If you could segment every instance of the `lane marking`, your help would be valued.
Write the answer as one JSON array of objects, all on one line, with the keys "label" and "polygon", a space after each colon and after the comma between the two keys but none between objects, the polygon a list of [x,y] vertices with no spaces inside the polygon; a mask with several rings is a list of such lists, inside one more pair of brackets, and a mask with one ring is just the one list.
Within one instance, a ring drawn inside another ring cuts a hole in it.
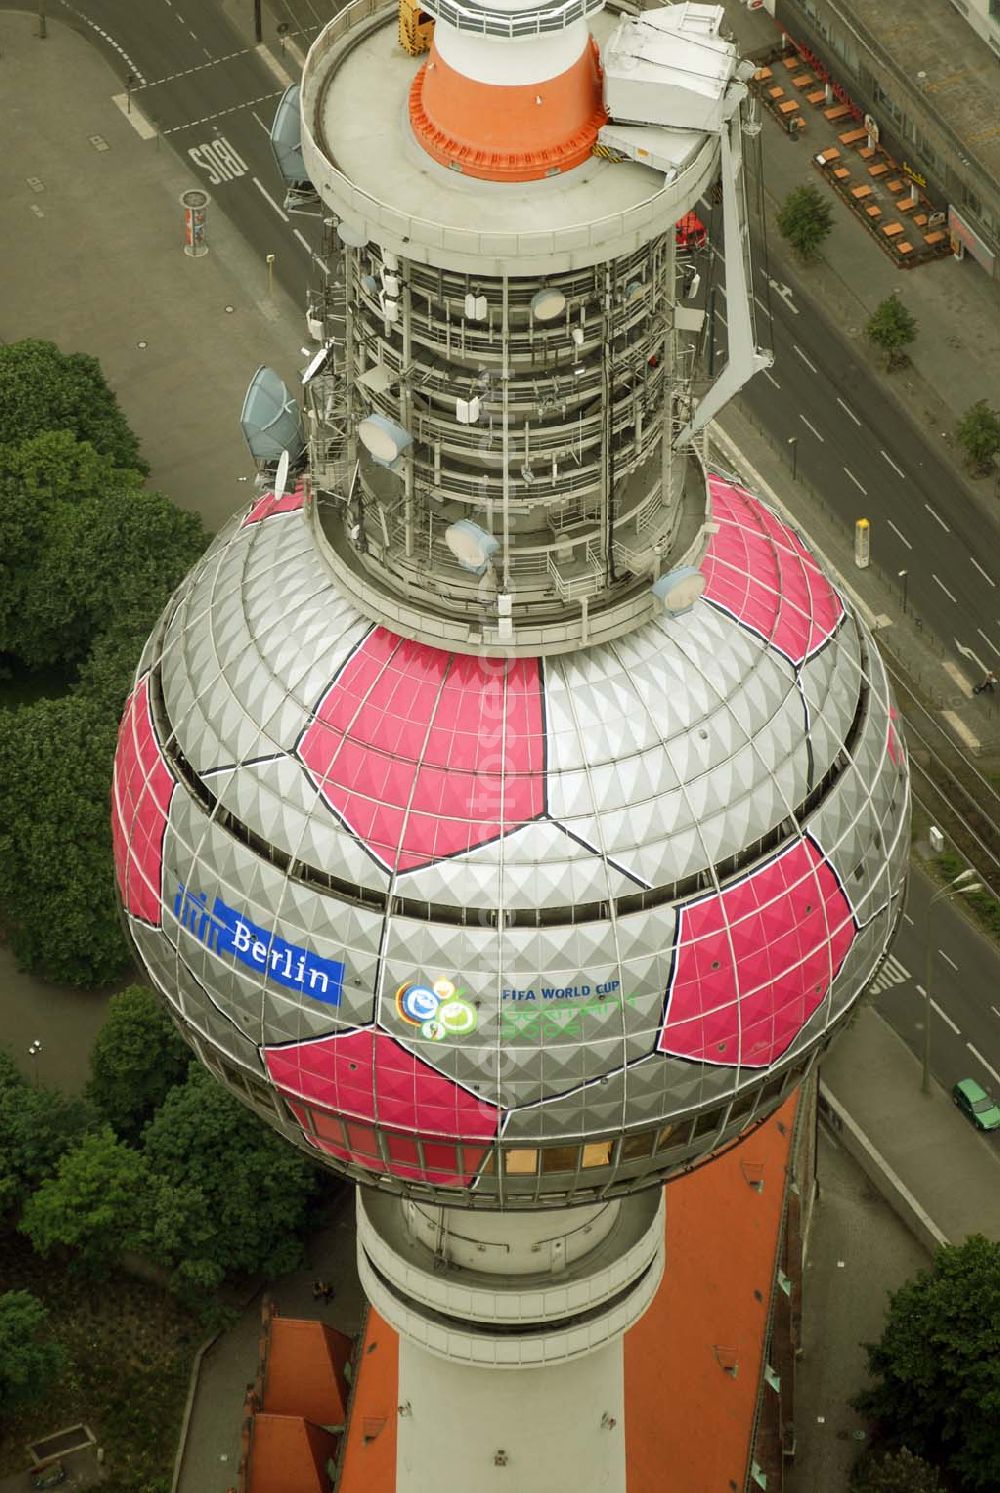
[{"label": "lane marking", "polygon": [[905,478],[906,475],[888,454],[885,450],[880,448],[880,454],[901,478]]},{"label": "lane marking", "polygon": [[991,1005],[990,1010],[1000,1019],[1000,1010],[995,1006]]},{"label": "lane marking", "polygon": [[958,971],[958,966],[942,948],[937,951],[941,958],[947,962],[953,970]]},{"label": "lane marking", "polygon": [[800,414],[799,418],[821,443],[825,443],[825,439],[820,433],[805,416]]},{"label": "lane marking", "polygon": [[769,315],[770,313],[770,308],[754,293],[753,299],[760,309]]},{"label": "lane marking", "polygon": [[861,428],[862,422],[845,402],[838,396],[836,402],[857,426]]},{"label": "lane marking", "polygon": [[242,103],[203,117],[170,127],[162,132],[164,136],[195,127],[252,107],[256,105],[279,97],[281,91],[275,91],[265,95],[247,100]]},{"label": "lane marking", "polygon": [[728,324],[726,319],[722,312],[717,307],[714,312],[715,318],[722,323],[722,325],[727,327]]},{"label": "lane marking", "polygon": [[911,973],[894,954],[889,954],[875,978],[867,988],[872,994],[879,994],[912,978]]},{"label": "lane marking", "polygon": [[775,388],[780,390],[781,386],[779,382],[773,377],[769,371],[765,367],[762,371],[765,377]]},{"label": "lane marking", "polygon": [[[248,55],[252,48],[243,48],[215,59],[208,53],[210,60],[205,63],[196,65],[153,80],[141,85],[146,88],[151,88],[159,86],[204,70],[209,67],[214,67],[234,59]],[[133,88],[133,94],[137,91]]]},{"label": "lane marking", "polygon": [[957,605],[957,599],[948,589],[935,573],[932,573],[932,578],[944,593],[953,603]]},{"label": "lane marking", "polygon": [[949,527],[936,511],[929,503],[925,502],[924,507],[942,528],[947,533],[951,532]]},{"label": "lane marking", "polygon": [[816,367],[799,347],[797,344],[793,344],[793,349],[810,370],[817,374],[818,371]]},{"label": "lane marking", "polygon": [[993,579],[978,562],[973,556],[970,556],[971,562],[984,579],[989,583],[991,587],[996,588],[996,583]]},{"label": "lane marking", "polygon": [[305,249],[308,254],[312,255],[313,251],[311,246],[308,241],[300,230],[297,228],[293,230],[293,235]]},{"label": "lane marking", "polygon": [[145,76],[123,47],[105,30],[67,0],[61,0],[62,5],[86,25],[90,27],[121,56],[134,76],[139,86],[145,86],[147,81]]},{"label": "lane marking", "polygon": [[903,917],[908,924],[912,926],[914,925],[914,919],[908,914],[904,912]]},{"label": "lane marking", "polygon": [[972,698],[972,687],[961,668],[951,660],[944,660],[942,665],[946,673],[968,698]]},{"label": "lane marking", "polygon": [[843,469],[847,476],[862,493],[863,495],[867,496],[867,491],[860,482],[846,466]]},{"label": "lane marking", "polygon": [[253,117],[265,134],[270,138],[271,133],[269,128],[261,119],[255,110],[252,113]]},{"label": "lane marking", "polygon": [[290,220],[288,216],[283,209],[268,192],[258,178],[255,176],[251,178],[260,193],[275,211],[287,224]]},{"label": "lane marking", "polygon": [[961,1035],[960,1028],[944,1010],[932,998],[930,1002],[931,1007],[935,1012],[956,1034]]},{"label": "lane marking", "polygon": [[970,1052],[986,1069],[991,1075],[996,1082],[1000,1083],[1000,1074],[975,1047],[972,1043],[966,1042],[966,1047]]},{"label": "lane marking", "polygon": [[992,641],[987,636],[982,630],[977,627],[977,632],[990,649],[1000,658],[1000,651]]},{"label": "lane marking", "polygon": [[907,539],[893,522],[892,520],[887,520],[887,522],[897,536],[909,550],[913,549],[912,543]]},{"label": "lane marking", "polygon": [[294,81],[291,75],[272,54],[265,43],[261,42],[255,46],[254,50],[265,65],[279,81],[283,82],[286,88]]},{"label": "lane marking", "polygon": [[977,754],[981,749],[982,743],[958,716],[956,712],[949,710],[941,710],[941,717],[958,738],[963,741],[970,751]]},{"label": "lane marking", "polygon": [[130,102],[128,93],[112,95],[112,101],[121,111],[138,135],[143,139],[155,138],[157,131],[155,127],[148,119],[136,103],[134,97]]}]

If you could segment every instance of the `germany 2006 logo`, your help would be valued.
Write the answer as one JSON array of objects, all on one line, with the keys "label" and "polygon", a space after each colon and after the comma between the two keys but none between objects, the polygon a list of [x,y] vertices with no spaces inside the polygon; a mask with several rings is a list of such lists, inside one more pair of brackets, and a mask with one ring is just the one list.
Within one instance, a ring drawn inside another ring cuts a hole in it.
[{"label": "germany 2006 logo", "polygon": [[470,1035],[476,1028],[479,1019],[475,1007],[463,998],[464,992],[458,989],[450,979],[440,978],[431,984],[407,983],[400,986],[396,993],[396,1007],[401,1018],[409,1024],[419,1026],[426,1040],[442,1041],[450,1037]]}]

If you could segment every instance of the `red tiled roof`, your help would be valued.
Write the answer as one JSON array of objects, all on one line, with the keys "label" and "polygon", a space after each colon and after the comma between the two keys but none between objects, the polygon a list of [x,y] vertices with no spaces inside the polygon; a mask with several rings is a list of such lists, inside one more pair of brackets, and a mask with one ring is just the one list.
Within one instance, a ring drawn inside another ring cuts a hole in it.
[{"label": "red tiled roof", "polygon": [[394,1493],[395,1485],[398,1388],[398,1335],[373,1308],[369,1308],[363,1342],[356,1360],[354,1393],[337,1493]]},{"label": "red tiled roof", "polygon": [[318,1426],[339,1426],[345,1423],[349,1390],[342,1369],[350,1356],[352,1340],[320,1321],[287,1318],[276,1315],[270,1321],[268,1355],[262,1402],[263,1412],[303,1417]]},{"label": "red tiled roof", "polygon": [[[625,1422],[627,1493],[662,1493],[667,1468],[671,1493],[694,1493],[744,1486],[776,1258],[797,1096],[793,1097],[741,1144],[666,1187],[666,1271],[651,1308],[625,1338]],[[735,1378],[725,1367],[737,1364]],[[760,1179],[762,1191],[749,1184]]]},{"label": "red tiled roof", "polygon": [[247,1493],[327,1493],[329,1481],[326,1475],[326,1461],[336,1458],[338,1438],[299,1416],[271,1415],[260,1412],[253,1417],[247,1485]]}]

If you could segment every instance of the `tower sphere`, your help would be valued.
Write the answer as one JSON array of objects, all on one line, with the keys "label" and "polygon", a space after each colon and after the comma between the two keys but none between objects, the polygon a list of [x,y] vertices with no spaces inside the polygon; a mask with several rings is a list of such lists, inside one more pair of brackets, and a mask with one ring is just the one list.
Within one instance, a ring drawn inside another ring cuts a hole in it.
[{"label": "tower sphere", "polygon": [[[383,1190],[454,1207],[516,1211],[592,1203],[653,1186],[735,1142],[799,1084],[872,979],[900,918],[909,847],[908,777],[885,670],[864,623],[786,518],[706,459],[693,435],[757,367],[742,176],[746,69],[720,32],[721,8],[687,3],[613,20],[596,0],[483,6],[440,0],[429,61],[399,50],[399,9],[357,0],[333,20],[311,48],[301,89],[301,168],[290,199],[322,202],[333,237],[316,315],[324,344],[304,375],[303,461],[289,491],[271,489],[229,523],[171,600],[144,652],[122,722],[114,771],[113,826],[118,886],[134,951],[202,1062],[286,1137],[332,1169]],[[673,228],[715,180],[720,178],[729,360],[718,382],[694,399],[699,320]],[[273,407],[295,426],[280,387]]]}]

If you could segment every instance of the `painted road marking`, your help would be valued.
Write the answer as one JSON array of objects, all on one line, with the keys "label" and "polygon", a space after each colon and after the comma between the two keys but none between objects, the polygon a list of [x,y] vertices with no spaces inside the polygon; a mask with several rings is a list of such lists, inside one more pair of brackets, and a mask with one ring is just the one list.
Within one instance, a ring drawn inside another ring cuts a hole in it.
[{"label": "painted road marking", "polygon": [[914,919],[908,914],[904,912],[903,915],[904,921],[906,921],[909,925],[914,926]]},{"label": "painted road marking", "polygon": [[1000,1019],[1000,1010],[995,1006],[991,1005],[990,1010]]},{"label": "painted road marking", "polygon": [[727,326],[728,324],[726,319],[722,312],[717,307],[713,313],[716,319],[721,322],[723,326]]},{"label": "painted road marking", "polygon": [[137,105],[134,98],[130,100],[128,93],[112,95],[112,101],[121,111],[138,135],[143,139],[155,138],[157,130]]},{"label": "painted road marking", "polygon": [[958,966],[943,949],[939,949],[938,952],[941,958],[945,960],[953,970],[958,971]]},{"label": "painted road marking", "polygon": [[188,149],[188,154],[193,163],[208,174],[211,185],[216,185],[244,176],[250,168],[224,136],[216,139]]},{"label": "painted road marking", "polygon": [[313,251],[311,246],[308,241],[300,230],[296,228],[292,231],[296,238],[305,249],[308,254],[312,255]]},{"label": "painted road marking", "polygon": [[912,978],[911,973],[894,954],[890,954],[884,962],[875,978],[868,987],[869,991],[874,994],[879,994]]},{"label": "painted road marking", "polygon": [[262,195],[284,222],[289,222],[289,218],[282,208],[268,192],[258,178],[255,175],[252,179],[253,183]]},{"label": "painted road marking", "polygon": [[970,556],[971,562],[985,580],[995,589],[996,587],[996,582],[983,568],[974,557]]},{"label": "painted road marking", "polygon": [[820,433],[805,416],[800,414],[799,418],[821,443],[825,443],[824,437]]},{"label": "painted road marking", "polygon": [[819,371],[806,355],[798,346],[797,344],[793,344],[793,349],[810,370],[815,373]]},{"label": "painted road marking", "polygon": [[291,75],[273,55],[265,44],[261,42],[254,47],[257,54],[275,77],[287,87],[294,81]]},{"label": "painted road marking", "polygon": [[929,503],[925,502],[924,507],[942,528],[947,533],[951,532],[949,527],[936,511]]},{"label": "painted road marking", "polygon": [[957,604],[957,599],[948,589],[936,574],[932,572],[932,578],[944,593],[953,603]]},{"label": "painted road marking", "polygon": [[983,633],[981,629],[977,628],[977,632],[990,649],[1000,658],[1000,651],[992,641]]},{"label": "painted road marking", "polygon": [[970,1043],[966,1041],[966,1045],[971,1054],[983,1065],[997,1083],[1000,1083],[1000,1074],[974,1046]]},{"label": "painted road marking", "polygon": [[972,698],[972,687],[960,667],[951,660],[944,660],[942,665],[946,673],[968,698]]},{"label": "painted road marking", "polygon": [[981,749],[982,743],[953,710],[941,710],[942,718],[954,733],[973,753],[977,753]]},{"label": "painted road marking", "polygon": [[861,492],[867,496],[867,491],[850,470],[845,466],[843,469],[848,477]]},{"label": "painted road marking", "polygon": [[901,478],[905,478],[905,474],[884,449],[880,449],[880,454]]},{"label": "painted road marking", "polygon": [[861,426],[862,422],[845,402],[838,396],[837,403],[857,426]]},{"label": "painted road marking", "polygon": [[[139,86],[146,86],[146,77],[122,46],[106,31],[95,22],[85,15],[67,0],[62,0],[63,6],[86,25],[90,27],[121,56]],[[45,13],[40,11],[40,15]]]},{"label": "painted road marking", "polygon": [[893,522],[892,520],[887,520],[889,526],[908,549],[912,550],[913,546]]},{"label": "painted road marking", "polygon": [[194,128],[204,124],[279,97],[282,90],[278,90],[252,99],[247,100],[242,103],[203,117],[171,127],[161,132],[165,136],[186,129]]},{"label": "painted road marking", "polygon": [[760,309],[769,315],[770,313],[770,308],[754,293],[753,299]]},{"label": "painted road marking", "polygon": [[931,998],[930,1005],[935,1012],[955,1033],[960,1035],[960,1028],[938,1004],[938,1003]]},{"label": "painted road marking", "polygon": [[775,388],[780,390],[781,386],[779,382],[773,377],[769,371],[766,368],[762,370],[764,376]]}]

